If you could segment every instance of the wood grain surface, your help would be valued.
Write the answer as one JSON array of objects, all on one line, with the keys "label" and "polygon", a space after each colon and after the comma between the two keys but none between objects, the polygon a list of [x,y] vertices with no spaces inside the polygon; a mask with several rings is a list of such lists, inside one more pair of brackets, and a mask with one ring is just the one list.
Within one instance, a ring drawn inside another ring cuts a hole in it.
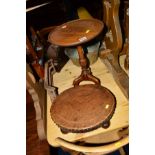
[{"label": "wood grain surface", "polygon": [[63,24],[59,26],[53,31],[49,34],[48,41],[51,43],[61,46],[75,46],[80,44],[85,43],[96,37],[102,30],[104,26],[103,22],[99,20],[95,19],[77,19],[79,20],[74,20]]}]

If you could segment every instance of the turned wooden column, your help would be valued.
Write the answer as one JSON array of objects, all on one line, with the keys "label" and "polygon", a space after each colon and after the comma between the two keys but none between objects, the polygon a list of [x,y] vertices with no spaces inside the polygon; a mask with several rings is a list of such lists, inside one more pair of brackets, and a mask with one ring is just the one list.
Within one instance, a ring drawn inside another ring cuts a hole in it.
[{"label": "turned wooden column", "polygon": [[84,51],[82,47],[83,46],[78,45],[80,46],[77,46],[77,49],[79,57],[79,63],[81,67],[82,71],[80,76],[73,81],[73,85],[76,86],[78,86],[80,82],[84,80],[93,81],[95,84],[100,85],[100,80],[96,77],[92,75],[91,69],[90,69],[88,60],[84,53]]}]

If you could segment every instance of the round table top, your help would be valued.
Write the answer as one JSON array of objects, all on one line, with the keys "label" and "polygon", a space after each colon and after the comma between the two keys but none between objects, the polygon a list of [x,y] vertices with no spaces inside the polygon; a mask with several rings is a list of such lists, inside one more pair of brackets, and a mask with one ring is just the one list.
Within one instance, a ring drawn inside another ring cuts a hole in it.
[{"label": "round table top", "polygon": [[87,85],[82,85],[75,87],[70,88],[61,93],[54,101],[51,107],[51,117],[54,122],[62,129],[69,132],[77,133],[90,131],[99,127],[105,122],[108,122],[111,118],[114,112],[116,104],[116,101],[114,95],[106,88],[105,87],[92,84],[85,84]]},{"label": "round table top", "polygon": [[80,19],[76,20],[70,21],[59,26],[49,34],[48,39],[49,42],[57,45],[66,47],[71,46],[75,46],[80,44],[85,43],[96,37],[102,30],[104,26],[103,22],[97,19]]}]

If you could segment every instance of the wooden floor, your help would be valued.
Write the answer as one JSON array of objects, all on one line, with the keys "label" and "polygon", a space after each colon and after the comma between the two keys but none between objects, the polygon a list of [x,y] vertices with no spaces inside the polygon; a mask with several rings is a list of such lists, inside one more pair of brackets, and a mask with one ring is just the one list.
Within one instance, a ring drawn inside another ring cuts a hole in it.
[{"label": "wooden floor", "polygon": [[37,135],[37,130],[35,116],[35,111],[33,103],[31,97],[28,93],[27,91],[26,96],[27,99],[26,104],[27,102],[26,107],[26,155],[50,155],[50,149],[48,144],[46,140],[42,141],[40,141]]}]

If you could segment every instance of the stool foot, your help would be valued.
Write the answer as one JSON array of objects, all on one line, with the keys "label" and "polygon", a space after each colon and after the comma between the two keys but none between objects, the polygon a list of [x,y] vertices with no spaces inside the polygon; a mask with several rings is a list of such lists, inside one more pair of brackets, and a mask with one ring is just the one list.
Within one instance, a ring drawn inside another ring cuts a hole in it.
[{"label": "stool foot", "polygon": [[110,125],[110,121],[106,121],[108,122],[104,122],[102,125],[103,128],[105,129],[109,127]]},{"label": "stool foot", "polygon": [[65,130],[61,129],[60,129],[63,134],[68,134],[69,132]]}]

